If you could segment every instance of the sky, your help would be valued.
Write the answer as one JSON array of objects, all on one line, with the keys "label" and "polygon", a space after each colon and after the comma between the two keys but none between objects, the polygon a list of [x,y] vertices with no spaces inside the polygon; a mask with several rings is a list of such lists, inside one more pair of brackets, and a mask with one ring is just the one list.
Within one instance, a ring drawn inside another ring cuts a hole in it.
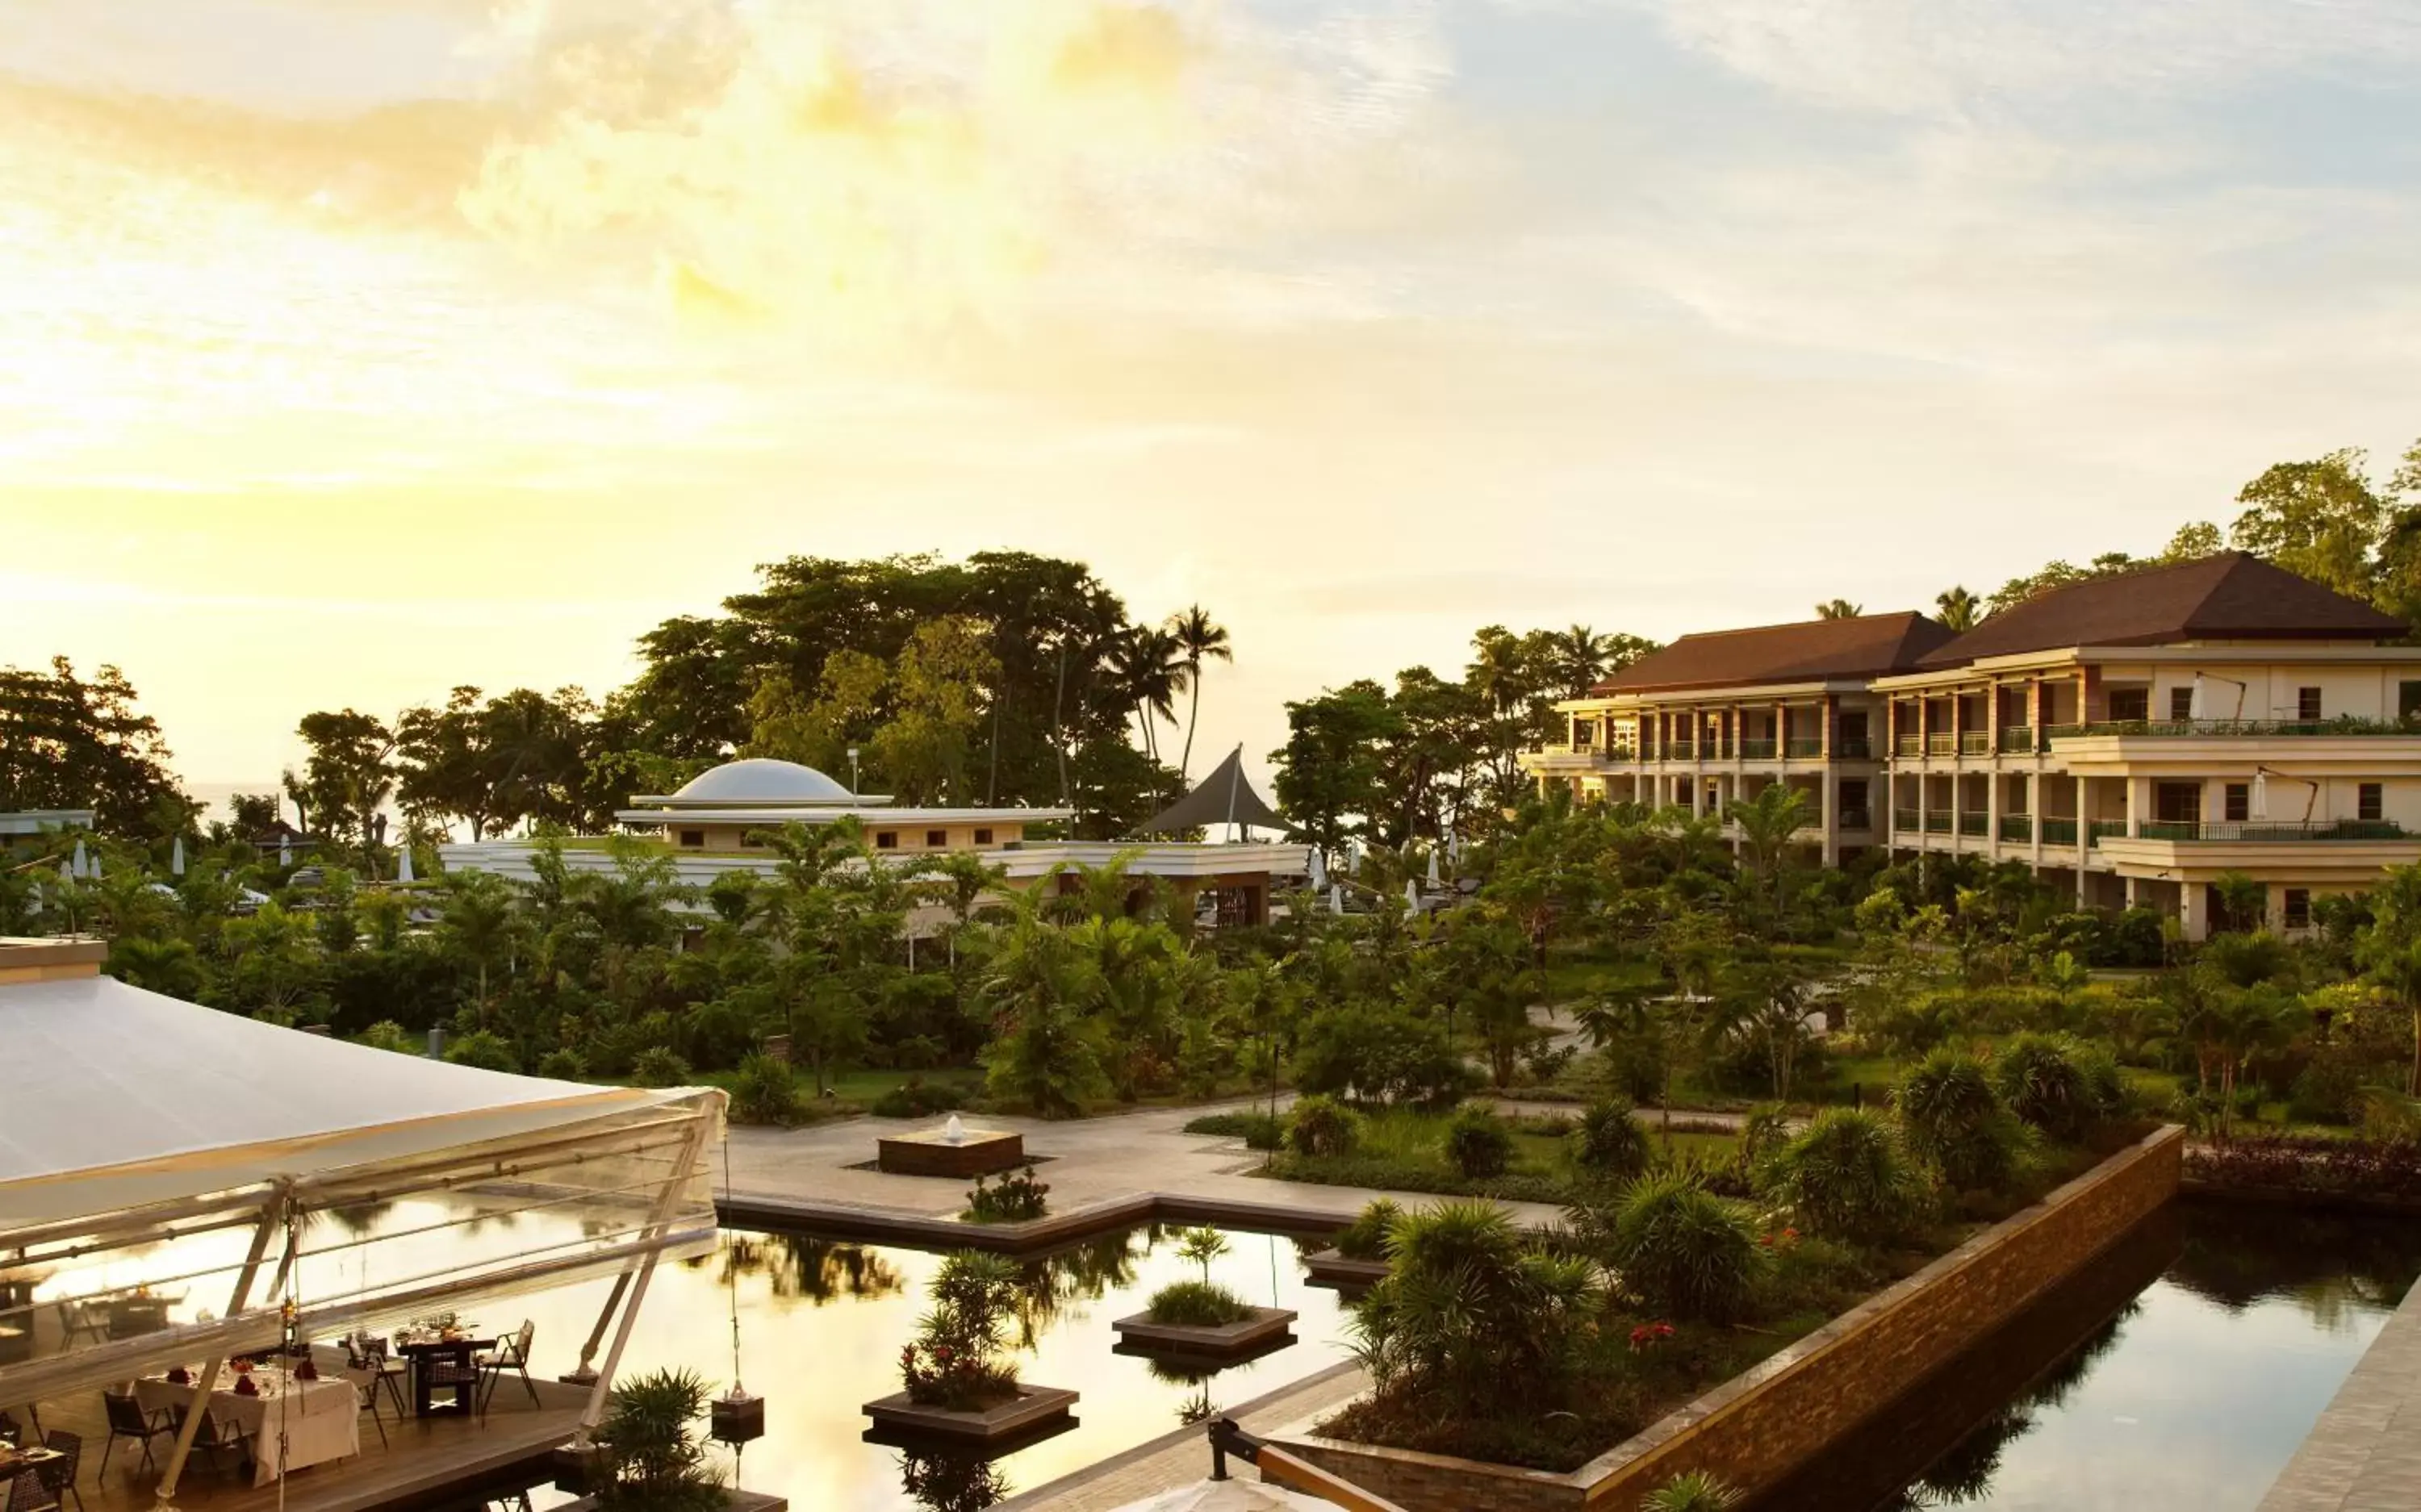
[{"label": "sky", "polygon": [[296,756],[300,714],[347,705],[387,715],[458,685],[611,688],[634,671],[633,638],[666,615],[709,612],[769,559],[1012,548],[1083,557],[1144,618],[1200,601],[1232,631],[1237,659],[1207,682],[1196,751],[1276,746],[1287,699],[1418,662],[1459,671],[1474,627],[1586,624],[1652,635],[1804,617],[1818,599],[1919,608],[1954,582],[1985,591],[2051,557],[2156,549],[2182,520],[2229,518],[2234,491],[2268,463],[2366,445],[2384,464],[2421,434],[2421,7],[2391,0],[0,0],[0,662],[119,664],[197,785],[263,785]]}]

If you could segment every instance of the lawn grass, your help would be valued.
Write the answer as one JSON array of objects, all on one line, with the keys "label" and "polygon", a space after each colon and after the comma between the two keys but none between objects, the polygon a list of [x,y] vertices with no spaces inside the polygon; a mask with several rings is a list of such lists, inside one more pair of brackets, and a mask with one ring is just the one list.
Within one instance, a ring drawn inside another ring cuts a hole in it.
[{"label": "lawn grass", "polygon": [[[1499,1177],[1465,1177],[1445,1154],[1445,1135],[1453,1115],[1398,1107],[1366,1112],[1355,1150],[1343,1156],[1311,1157],[1281,1152],[1261,1174],[1302,1182],[1558,1203],[1577,1202],[1590,1184],[1589,1174],[1574,1161],[1570,1130],[1555,1128],[1563,1119],[1514,1118],[1505,1119],[1512,1138],[1511,1166]],[[1735,1135],[1685,1130],[1673,1135],[1673,1158],[1704,1165],[1726,1165],[1736,1160],[1740,1143]],[[1649,1123],[1650,1141],[1661,1156],[1663,1146],[1661,1130]]]}]

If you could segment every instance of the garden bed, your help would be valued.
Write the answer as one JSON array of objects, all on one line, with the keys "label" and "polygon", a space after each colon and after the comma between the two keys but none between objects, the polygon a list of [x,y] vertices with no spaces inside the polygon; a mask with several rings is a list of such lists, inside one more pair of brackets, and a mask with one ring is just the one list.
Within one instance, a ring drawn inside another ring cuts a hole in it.
[{"label": "garden bed", "polygon": [[1226,1324],[1197,1324],[1157,1322],[1148,1311],[1113,1321],[1112,1329],[1133,1352],[1226,1361],[1267,1351],[1280,1340],[1291,1342],[1290,1328],[1299,1316],[1293,1311],[1269,1307],[1250,1307],[1246,1317]]},{"label": "garden bed", "polygon": [[915,1403],[905,1391],[863,1404],[863,1410],[877,1426],[896,1434],[925,1437],[961,1443],[990,1445],[1014,1441],[1067,1415],[1080,1395],[1076,1391],[1019,1383],[1016,1395],[980,1409],[961,1410]]}]

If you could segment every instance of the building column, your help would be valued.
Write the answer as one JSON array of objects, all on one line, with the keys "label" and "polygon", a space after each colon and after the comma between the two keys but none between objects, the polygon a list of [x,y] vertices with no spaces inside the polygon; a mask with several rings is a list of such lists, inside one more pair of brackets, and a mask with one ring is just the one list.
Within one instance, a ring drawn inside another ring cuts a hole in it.
[{"label": "building column", "polygon": [[2151,780],[2148,777],[2131,776],[2125,779],[2127,835],[2133,836],[2139,834],[2141,825],[2151,818],[2150,789]]},{"label": "building column", "polygon": [[1834,726],[1837,718],[1837,703],[1834,694],[1820,694],[1817,704],[1818,734],[1820,758],[1829,763],[1834,752]]},{"label": "building column", "polygon": [[2038,874],[2043,865],[2044,786],[2041,774],[2038,772],[2023,774],[2028,813],[2031,817],[2030,862]]},{"label": "building column", "polygon": [[2132,909],[2139,906],[2140,896],[2139,879],[2132,876],[2127,876],[2122,879],[2124,893],[2124,900],[2126,907]]},{"label": "building column", "polygon": [[2004,807],[2000,774],[1996,763],[1987,775],[1987,854],[1996,861],[2000,858],[2002,841],[2000,822]]},{"label": "building column", "polygon": [[2184,938],[2191,942],[2202,942],[2209,934],[2208,888],[2206,884],[2181,881],[2179,884],[2179,918]]},{"label": "building column", "polygon": [[1915,848],[1921,850],[1929,847],[1929,832],[1928,821],[1929,805],[1929,774],[1921,767],[1914,776],[1915,797],[1915,812],[1917,830]]},{"label": "building column", "polygon": [[1821,770],[1818,792],[1820,807],[1821,864],[1828,867],[1837,867],[1840,858],[1839,776],[1828,764]]},{"label": "building column", "polygon": [[2086,886],[2087,834],[2086,779],[2081,776],[2074,779],[2076,787],[2075,817],[2077,862],[2075,874],[2077,899],[2080,909],[2085,906],[2087,896]]}]

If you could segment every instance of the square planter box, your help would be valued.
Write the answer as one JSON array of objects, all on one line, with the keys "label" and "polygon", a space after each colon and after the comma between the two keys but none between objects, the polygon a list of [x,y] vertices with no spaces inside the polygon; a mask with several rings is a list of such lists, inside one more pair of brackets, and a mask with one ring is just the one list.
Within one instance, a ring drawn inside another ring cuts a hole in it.
[{"label": "square planter box", "polygon": [[980,1446],[1008,1441],[1038,1430],[1054,1419],[1064,1419],[1080,1395],[1076,1391],[1019,1383],[1017,1397],[982,1411],[958,1411],[914,1404],[904,1391],[863,1405],[863,1410],[878,1427],[901,1435]]},{"label": "square planter box", "polygon": [[1385,1261],[1355,1259],[1345,1256],[1337,1250],[1331,1248],[1313,1253],[1304,1261],[1308,1279],[1314,1284],[1342,1289],[1366,1289],[1387,1274],[1388,1267]]},{"label": "square planter box", "polygon": [[1022,1133],[967,1130],[959,1143],[952,1143],[937,1130],[878,1138],[878,1165],[884,1173],[964,1178],[1008,1170],[1025,1163]]},{"label": "square planter box", "polygon": [[1112,1325],[1127,1352],[1161,1354],[1201,1360],[1227,1359],[1258,1352],[1281,1338],[1292,1342],[1289,1330],[1298,1314],[1288,1310],[1256,1307],[1248,1317],[1232,1324],[1214,1326],[1154,1323],[1146,1313],[1116,1320]]}]

